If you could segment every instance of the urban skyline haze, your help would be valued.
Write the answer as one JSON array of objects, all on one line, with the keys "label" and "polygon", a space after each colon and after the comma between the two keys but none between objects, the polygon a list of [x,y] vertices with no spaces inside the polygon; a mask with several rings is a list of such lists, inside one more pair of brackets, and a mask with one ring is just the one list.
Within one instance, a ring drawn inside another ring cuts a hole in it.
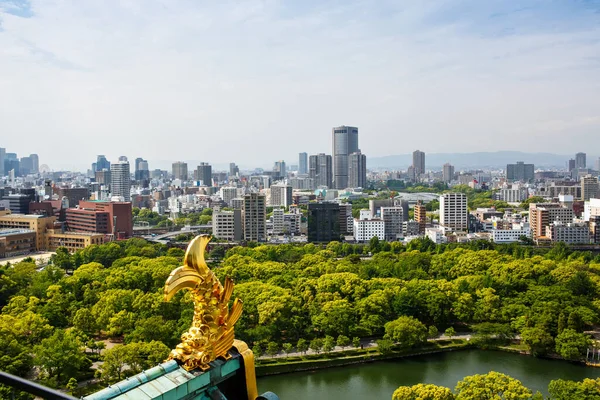
[{"label": "urban skyline haze", "polygon": [[408,153],[418,147],[427,153],[521,150],[569,154],[600,147],[600,6],[596,1],[518,2],[455,0],[432,2],[411,1],[366,3],[358,1],[290,2],[185,2],[137,1],[100,3],[11,0],[0,0],[0,146],[22,155],[38,152],[41,162],[55,169],[84,169],[102,153],[113,163],[121,155],[146,158],[152,170],[158,160],[197,160],[217,164],[263,165],[267,150],[269,163],[281,159],[296,165],[299,152],[331,154],[331,128],[342,125],[357,126],[361,133],[361,151],[370,158]]}]

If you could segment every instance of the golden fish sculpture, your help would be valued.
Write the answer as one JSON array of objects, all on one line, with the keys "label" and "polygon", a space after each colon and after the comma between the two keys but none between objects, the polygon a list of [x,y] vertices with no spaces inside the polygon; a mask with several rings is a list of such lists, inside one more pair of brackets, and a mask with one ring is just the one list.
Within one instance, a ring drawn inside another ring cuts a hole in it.
[{"label": "golden fish sculpture", "polygon": [[189,371],[198,368],[206,371],[209,367],[209,363],[219,357],[230,358],[228,352],[234,344],[234,326],[242,312],[242,301],[236,298],[230,310],[228,304],[233,291],[233,282],[228,276],[223,287],[213,272],[206,265],[204,254],[206,246],[210,240],[210,236],[197,236],[189,243],[184,259],[184,265],[174,270],[167,279],[164,290],[165,301],[169,301],[179,290],[186,289],[191,290],[194,301],[194,315],[192,325],[181,337],[182,342],[170,353],[169,359],[174,359],[179,361],[185,369]]}]

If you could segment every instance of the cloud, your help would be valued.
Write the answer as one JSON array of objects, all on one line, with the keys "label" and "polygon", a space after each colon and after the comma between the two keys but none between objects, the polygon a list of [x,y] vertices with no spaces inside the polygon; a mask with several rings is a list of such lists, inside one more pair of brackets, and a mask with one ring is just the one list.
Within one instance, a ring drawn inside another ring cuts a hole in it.
[{"label": "cloud", "polygon": [[[294,2],[269,0],[219,1],[168,0],[88,1],[0,1],[0,146],[22,153],[38,152],[46,164],[85,167],[100,153],[115,159],[121,154],[153,160],[195,159],[217,163],[234,161],[244,165],[264,165],[283,158],[294,164],[297,152],[331,152],[331,127],[343,124],[360,126],[360,147],[369,156],[412,152],[416,138],[424,138],[427,152],[537,148],[541,151],[575,151],[584,146],[599,146],[600,64],[600,18],[598,1],[555,1],[527,0],[516,5],[500,0],[381,1],[339,0]],[[571,135],[579,139],[556,149],[556,140],[538,141],[539,134],[562,141]]]}]

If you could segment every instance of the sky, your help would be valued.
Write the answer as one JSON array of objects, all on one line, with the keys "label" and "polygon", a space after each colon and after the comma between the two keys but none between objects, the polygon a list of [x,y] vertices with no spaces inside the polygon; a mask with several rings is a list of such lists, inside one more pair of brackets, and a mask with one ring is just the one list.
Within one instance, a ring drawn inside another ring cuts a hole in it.
[{"label": "sky", "polygon": [[436,0],[318,0],[287,1],[267,0],[84,0],[0,0],[0,146],[21,156],[38,152],[41,163],[55,168],[85,169],[102,153],[115,162],[120,155],[148,158],[151,170],[177,160],[196,160],[219,164],[235,162],[243,167],[270,166],[278,159],[297,164],[297,152],[331,153],[331,127],[342,125],[358,126],[360,148],[368,157],[405,154],[417,149],[430,153],[514,150],[567,154],[600,148],[600,0]]}]

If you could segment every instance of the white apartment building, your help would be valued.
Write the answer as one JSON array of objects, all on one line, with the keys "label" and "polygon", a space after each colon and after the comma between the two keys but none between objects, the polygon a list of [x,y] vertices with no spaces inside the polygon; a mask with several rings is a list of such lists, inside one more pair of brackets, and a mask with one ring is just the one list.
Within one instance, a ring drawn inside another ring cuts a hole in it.
[{"label": "white apartment building", "polygon": [[590,233],[589,226],[584,223],[567,223],[555,222],[546,227],[546,236],[550,238],[554,242],[563,242],[567,244],[590,244]]},{"label": "white apartment building", "polygon": [[591,217],[596,216],[600,216],[600,199],[598,198],[593,198],[584,203],[584,221],[589,222],[590,218]]},{"label": "white apartment building", "polygon": [[518,186],[514,184],[512,188],[504,188],[499,191],[499,199],[506,202],[511,203],[520,203],[528,198],[528,192],[527,188]]},{"label": "white apartment building", "polygon": [[270,199],[270,206],[280,206],[287,207],[292,204],[292,195],[293,191],[292,186],[288,185],[281,184],[271,185],[270,192],[271,192]]},{"label": "white apartment building", "polygon": [[497,229],[491,230],[491,240],[496,243],[509,243],[518,242],[522,236],[531,237],[531,231],[528,223],[523,225],[524,226],[519,226],[519,229]]},{"label": "white apartment building", "polygon": [[457,231],[468,231],[468,215],[467,198],[466,194],[460,193],[445,193],[439,197],[440,207],[440,225],[444,227],[446,230]]},{"label": "white apartment building", "polygon": [[354,219],[353,224],[353,228],[354,238],[356,242],[369,242],[373,237],[377,237],[381,240],[385,240],[385,222],[381,219],[370,219],[371,214],[369,210],[360,210],[360,219]]},{"label": "white apartment building", "polygon": [[285,233],[284,224],[284,209],[282,208],[275,208],[274,207],[272,216],[273,228],[273,234],[276,235],[280,235]]},{"label": "white apartment building", "polygon": [[438,244],[446,243],[447,239],[444,233],[443,229],[437,228],[426,228],[425,231],[425,235],[431,240],[435,243]]},{"label": "white apartment building", "polygon": [[220,190],[220,196],[223,201],[229,206],[231,206],[231,201],[236,198],[238,198],[238,188],[234,187],[222,187]]},{"label": "white apartment building", "polygon": [[238,209],[233,211],[224,211],[214,212],[212,216],[212,220],[213,236],[222,240],[233,241],[239,241],[243,238],[241,209]]}]

